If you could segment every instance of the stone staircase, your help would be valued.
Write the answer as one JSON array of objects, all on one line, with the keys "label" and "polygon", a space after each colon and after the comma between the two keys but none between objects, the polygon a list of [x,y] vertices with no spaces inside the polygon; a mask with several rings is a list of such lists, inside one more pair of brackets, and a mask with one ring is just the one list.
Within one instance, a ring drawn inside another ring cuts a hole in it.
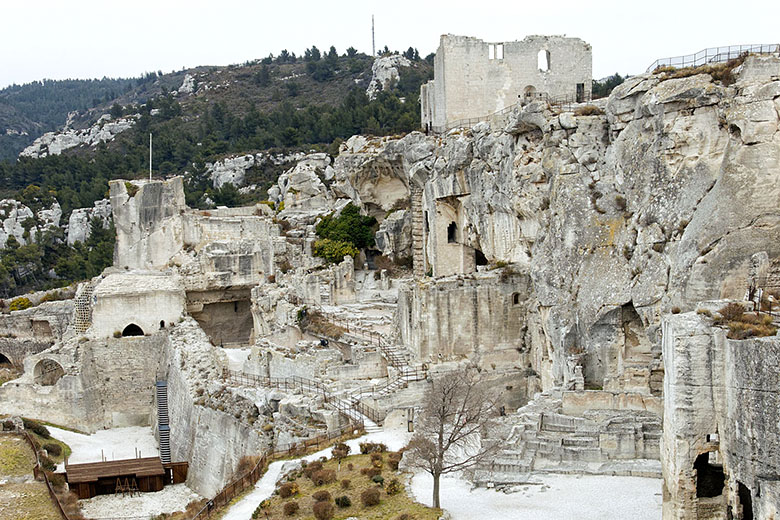
[{"label": "stone staircase", "polygon": [[662,425],[659,416],[646,412],[610,410],[588,412],[582,417],[561,414],[561,393],[553,391],[541,394],[515,414],[505,417],[491,438],[485,441],[497,443],[501,446],[491,460],[475,469],[474,478],[477,483],[512,484],[527,482],[531,472],[641,476],[660,477],[660,442]]},{"label": "stone staircase", "polygon": [[168,408],[167,381],[156,381],[156,394],[158,421],[160,457],[163,464],[171,462],[170,440],[170,432]]},{"label": "stone staircase", "polygon": [[424,225],[422,203],[423,191],[420,187],[413,185],[411,188],[412,244],[413,274],[415,278],[419,279],[423,277],[425,273],[424,268],[423,229]]}]

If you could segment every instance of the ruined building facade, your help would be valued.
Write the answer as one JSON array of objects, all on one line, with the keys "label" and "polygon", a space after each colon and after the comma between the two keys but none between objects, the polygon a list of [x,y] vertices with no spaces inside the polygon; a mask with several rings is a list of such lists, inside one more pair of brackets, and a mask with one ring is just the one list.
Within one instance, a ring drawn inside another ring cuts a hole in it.
[{"label": "ruined building facade", "polygon": [[434,79],[421,87],[421,127],[438,130],[444,129],[459,121],[484,117],[512,106],[520,101],[544,96],[554,99],[567,99],[571,101],[583,101],[590,98],[592,85],[592,52],[589,44],[580,39],[561,36],[529,36],[521,41],[490,43],[476,38],[448,34],[442,36],[435,56]]}]

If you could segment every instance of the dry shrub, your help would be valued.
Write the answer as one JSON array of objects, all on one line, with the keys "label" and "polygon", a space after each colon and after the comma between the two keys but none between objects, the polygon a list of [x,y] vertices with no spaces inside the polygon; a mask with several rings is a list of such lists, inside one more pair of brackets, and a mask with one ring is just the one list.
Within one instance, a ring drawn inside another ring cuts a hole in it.
[{"label": "dry shrub", "polygon": [[359,445],[361,454],[367,454],[377,452],[386,452],[387,448],[385,444],[379,443],[365,442],[367,443],[360,443]]},{"label": "dry shrub", "polygon": [[287,482],[289,483],[282,484],[279,488],[279,496],[283,498],[288,498],[299,493],[299,488],[297,483],[293,482]]},{"label": "dry shrub", "polygon": [[395,520],[414,520],[415,518],[414,516],[407,513],[403,513],[395,518]]},{"label": "dry shrub", "polygon": [[335,500],[336,505],[341,508],[347,508],[351,506],[351,501],[349,497],[345,495],[343,496],[337,497]]},{"label": "dry shrub", "polygon": [[239,463],[235,473],[236,476],[242,476],[252,470],[257,464],[259,457],[255,456],[243,456],[239,461]]},{"label": "dry shrub", "polygon": [[304,472],[307,478],[312,479],[314,473],[323,469],[323,465],[321,461],[317,460],[306,465]]},{"label": "dry shrub", "polygon": [[335,508],[331,502],[319,501],[314,504],[313,509],[314,516],[316,520],[329,520],[333,518],[335,512]]},{"label": "dry shrub", "polygon": [[44,443],[43,448],[51,455],[58,457],[62,454],[62,449],[61,445],[54,443]]},{"label": "dry shrub", "polygon": [[59,491],[64,487],[66,480],[64,475],[55,473],[46,470],[46,475],[49,481],[55,489]]},{"label": "dry shrub", "polygon": [[740,304],[734,303],[730,303],[725,306],[721,308],[718,312],[722,319],[726,321],[740,321],[744,313],[744,308]]},{"label": "dry shrub", "polygon": [[68,492],[57,493],[57,497],[66,514],[70,520],[85,520],[85,518],[81,512],[80,506],[78,502],[78,498],[74,493]]},{"label": "dry shrub", "polygon": [[383,461],[383,457],[382,453],[378,452],[375,452],[371,454],[370,458],[372,462],[379,461]]},{"label": "dry shrub", "polygon": [[351,484],[351,480],[349,479],[343,479],[341,482],[341,488],[344,489],[349,489]]},{"label": "dry shrub", "polygon": [[293,501],[284,504],[283,509],[284,514],[287,516],[292,516],[296,514],[299,510],[299,506],[297,502]]},{"label": "dry shrub", "polygon": [[594,105],[586,105],[579,107],[574,111],[575,115],[580,116],[603,115],[604,113],[602,109]]},{"label": "dry shrub", "polygon": [[329,492],[325,490],[320,490],[312,494],[312,498],[316,501],[329,501],[331,500],[331,496]]},{"label": "dry shrub", "polygon": [[348,463],[347,468],[349,471],[353,471],[354,467],[355,466],[351,463]]},{"label": "dry shrub", "polygon": [[362,473],[360,474],[367,476],[368,478],[372,478],[377,475],[381,475],[381,469],[379,468],[372,467],[368,467],[366,468],[362,468],[360,472]]},{"label": "dry shrub", "polygon": [[314,473],[312,477],[312,480],[315,486],[320,486],[328,484],[335,482],[336,478],[336,472],[332,470],[321,470]]},{"label": "dry shrub", "polygon": [[361,493],[361,500],[362,504],[366,507],[370,507],[378,505],[380,502],[380,492],[378,488],[373,487],[368,489],[367,489]]},{"label": "dry shrub", "polygon": [[402,452],[392,452],[388,454],[388,465],[391,470],[397,471],[399,466],[400,461],[403,455]]}]

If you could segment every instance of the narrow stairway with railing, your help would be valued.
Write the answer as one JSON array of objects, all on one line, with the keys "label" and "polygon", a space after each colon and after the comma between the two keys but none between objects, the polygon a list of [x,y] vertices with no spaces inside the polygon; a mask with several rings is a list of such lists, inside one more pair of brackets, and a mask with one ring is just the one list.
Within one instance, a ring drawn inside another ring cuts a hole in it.
[{"label": "narrow stairway with railing", "polygon": [[167,381],[156,381],[156,396],[158,420],[159,444],[160,457],[163,464],[171,463],[170,438],[170,432],[168,406]]}]

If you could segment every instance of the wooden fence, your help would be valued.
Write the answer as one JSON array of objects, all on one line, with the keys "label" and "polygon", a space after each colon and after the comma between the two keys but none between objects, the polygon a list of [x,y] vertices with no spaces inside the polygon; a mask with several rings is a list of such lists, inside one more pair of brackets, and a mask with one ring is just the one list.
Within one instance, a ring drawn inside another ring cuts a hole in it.
[{"label": "wooden fence", "polygon": [[265,472],[269,463],[276,458],[283,458],[289,456],[302,456],[312,449],[316,451],[332,444],[338,439],[342,439],[346,435],[355,435],[364,433],[363,424],[357,426],[352,425],[342,428],[337,432],[326,434],[298,443],[277,448],[262,455],[257,464],[249,471],[230,482],[194,516],[190,520],[198,520],[209,519],[215,516],[237,496],[256,484]]}]

